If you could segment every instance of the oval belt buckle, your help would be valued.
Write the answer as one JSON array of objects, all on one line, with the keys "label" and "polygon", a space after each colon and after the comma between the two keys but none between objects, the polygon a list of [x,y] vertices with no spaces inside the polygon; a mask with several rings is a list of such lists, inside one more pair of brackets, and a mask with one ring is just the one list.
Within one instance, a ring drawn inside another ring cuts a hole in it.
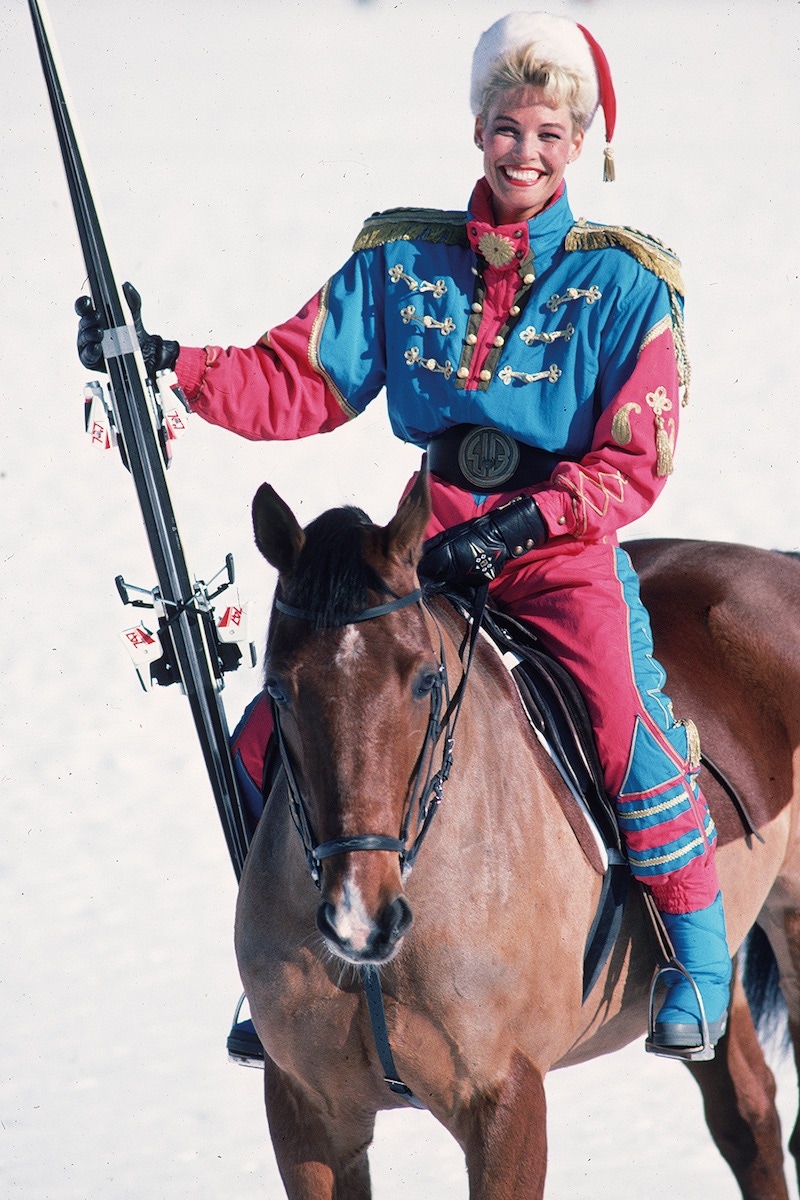
[{"label": "oval belt buckle", "polygon": [[519,465],[520,449],[515,439],[493,427],[477,427],[464,436],[459,448],[458,465],[463,475],[471,485],[481,488],[497,488],[511,478]]}]

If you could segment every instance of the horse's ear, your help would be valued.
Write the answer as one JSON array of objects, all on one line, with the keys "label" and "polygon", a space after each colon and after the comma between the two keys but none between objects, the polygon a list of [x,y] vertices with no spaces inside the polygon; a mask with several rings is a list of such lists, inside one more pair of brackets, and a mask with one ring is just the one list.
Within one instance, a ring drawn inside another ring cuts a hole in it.
[{"label": "horse's ear", "polygon": [[253,527],[257,547],[269,563],[282,575],[288,575],[293,571],[305,540],[305,534],[288,506],[269,484],[265,483],[258,489],[252,504]]},{"label": "horse's ear", "polygon": [[431,507],[427,463],[423,460],[423,464],[410,491],[402,501],[394,517],[384,529],[384,544],[387,557],[393,557],[401,563],[416,566],[421,554],[423,539],[430,519]]}]

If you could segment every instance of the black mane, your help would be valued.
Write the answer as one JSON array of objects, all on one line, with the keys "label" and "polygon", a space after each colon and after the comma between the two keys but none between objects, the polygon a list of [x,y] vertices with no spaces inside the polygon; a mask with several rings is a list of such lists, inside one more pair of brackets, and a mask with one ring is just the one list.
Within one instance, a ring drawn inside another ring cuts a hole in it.
[{"label": "black mane", "polygon": [[387,595],[387,588],[376,573],[363,559],[363,533],[372,523],[366,513],[353,505],[327,511],[311,522],[305,530],[305,542],[296,566],[282,596],[283,601],[304,612],[317,631],[347,624],[353,615],[363,611],[370,603],[369,591]]}]

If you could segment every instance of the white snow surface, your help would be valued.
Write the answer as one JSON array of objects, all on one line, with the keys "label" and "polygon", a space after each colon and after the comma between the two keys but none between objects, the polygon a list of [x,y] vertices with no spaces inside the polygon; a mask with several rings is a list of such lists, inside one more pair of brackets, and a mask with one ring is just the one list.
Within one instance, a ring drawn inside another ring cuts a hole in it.
[{"label": "white snow surface", "polygon": [[[185,701],[176,689],[142,694],[117,635],[132,617],[118,604],[114,575],[151,587],[155,580],[132,487],[116,456],[94,452],[82,431],[83,370],[75,357],[73,301],[85,288],[83,266],[28,14],[24,0],[6,0],[0,12],[0,224],[2,403],[0,560],[3,631],[0,703],[0,1005],[0,1195],[15,1200],[259,1200],[283,1196],[263,1117],[260,1074],[228,1065],[223,1044],[239,987],[232,946],[235,883]],[[51,0],[51,18],[120,281],[132,278],[144,297],[145,325],[186,344],[250,344],[270,325],[292,314],[344,259],[365,215],[396,204],[462,208],[480,171],[468,107],[469,60],[479,33],[508,8],[495,0],[223,0],[146,0],[112,5],[96,0]],[[601,184],[602,119],[597,120],[569,185],[575,215],[633,225],[663,238],[684,261],[692,384],[674,475],[657,507],[630,533],[720,539],[790,549],[800,542],[798,319],[798,91],[800,7],[794,0],[575,1],[551,5],[588,25],[608,53],[618,90],[617,184]],[[255,601],[255,638],[262,642],[273,578],[252,545],[248,506],[255,489],[267,478],[306,521],[333,503],[354,502],[385,522],[418,455],[391,438],[381,400],[342,432],[293,445],[252,445],[194,419],[169,476],[191,565],[207,579],[233,550],[243,591]],[[652,1195],[733,1199],[739,1192],[705,1129],[698,1092],[681,1066],[650,1059],[638,1047],[550,1077],[548,1198],[636,1200]],[[460,1150],[429,1115],[401,1112],[380,1119],[372,1166],[376,1197],[467,1197]],[[231,725],[258,685],[257,671],[231,676],[224,696]],[[775,1057],[786,1133],[794,1122],[794,1071]]]}]

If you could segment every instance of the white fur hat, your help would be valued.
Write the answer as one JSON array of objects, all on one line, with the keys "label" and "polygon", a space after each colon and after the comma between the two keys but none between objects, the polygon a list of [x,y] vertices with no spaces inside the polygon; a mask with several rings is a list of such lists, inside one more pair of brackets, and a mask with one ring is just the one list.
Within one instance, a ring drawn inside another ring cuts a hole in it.
[{"label": "white fur hat", "polygon": [[508,53],[534,43],[542,60],[570,68],[586,81],[587,110],[593,113],[598,106],[599,98],[596,69],[589,44],[576,23],[572,19],[543,12],[513,12],[496,21],[479,39],[473,58],[470,100],[473,115],[477,115],[481,109],[484,89],[492,67],[497,60]]},{"label": "white fur hat", "polygon": [[[542,12],[513,12],[500,19],[481,35],[473,56],[470,97],[472,113],[477,116],[482,107],[484,92],[491,70],[496,61],[510,52],[535,44],[541,62],[549,62],[571,70],[582,80],[582,87],[578,99],[579,108],[587,117],[587,127],[600,104],[604,110],[606,129],[606,141],[610,144],[616,120],[616,101],[609,65],[602,48],[585,28],[570,18]],[[609,144],[606,153],[608,165],[611,153]]]}]

